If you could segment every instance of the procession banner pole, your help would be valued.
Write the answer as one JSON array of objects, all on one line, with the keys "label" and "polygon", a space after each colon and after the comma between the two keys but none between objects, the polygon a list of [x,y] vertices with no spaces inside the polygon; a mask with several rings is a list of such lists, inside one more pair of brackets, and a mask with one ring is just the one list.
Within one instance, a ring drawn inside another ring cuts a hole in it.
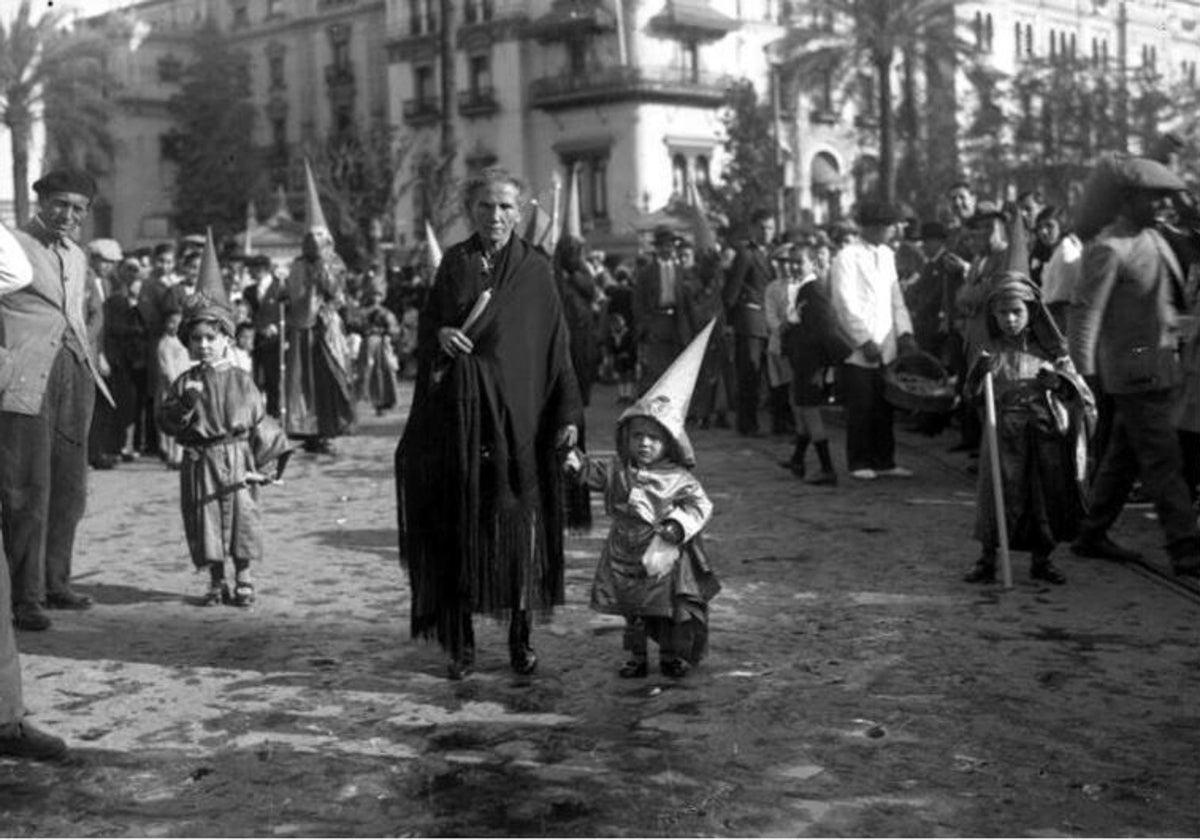
[{"label": "procession banner pole", "polygon": [[1003,584],[1007,590],[1013,587],[1011,564],[998,442],[997,422],[993,378],[993,373],[989,369],[984,376],[985,418],[985,433],[989,456],[992,486],[999,543],[999,553]]},{"label": "procession banner pole", "polygon": [[287,392],[286,373],[286,353],[287,349],[286,332],[286,301],[281,299],[279,311],[278,338],[279,344],[279,378],[278,391],[280,424],[284,434],[287,435],[287,407],[286,396]]}]

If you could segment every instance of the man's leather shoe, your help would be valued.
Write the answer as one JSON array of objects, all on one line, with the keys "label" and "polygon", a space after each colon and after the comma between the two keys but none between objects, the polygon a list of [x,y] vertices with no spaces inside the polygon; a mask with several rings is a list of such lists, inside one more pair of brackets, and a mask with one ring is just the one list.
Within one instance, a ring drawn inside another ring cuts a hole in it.
[{"label": "man's leather shoe", "polygon": [[1172,570],[1176,575],[1187,576],[1200,577],[1200,553],[1194,553],[1177,557],[1172,559]]},{"label": "man's leather shoe", "polygon": [[47,594],[46,604],[49,609],[70,610],[86,610],[91,608],[93,604],[91,597],[70,590],[66,590],[62,592]]},{"label": "man's leather shoe", "polygon": [[38,607],[24,606],[16,608],[14,618],[14,624],[19,630],[32,631],[43,631],[49,629],[52,620]]},{"label": "man's leather shoe", "polygon": [[1081,537],[1071,544],[1071,552],[1078,556],[1088,558],[1109,560],[1119,562],[1138,562],[1142,560],[1141,553],[1121,546],[1113,541],[1106,534],[1098,537]]},{"label": "man's leather shoe", "polygon": [[26,722],[21,722],[0,726],[0,755],[41,760],[53,760],[64,756],[68,748],[62,739],[39,730]]}]

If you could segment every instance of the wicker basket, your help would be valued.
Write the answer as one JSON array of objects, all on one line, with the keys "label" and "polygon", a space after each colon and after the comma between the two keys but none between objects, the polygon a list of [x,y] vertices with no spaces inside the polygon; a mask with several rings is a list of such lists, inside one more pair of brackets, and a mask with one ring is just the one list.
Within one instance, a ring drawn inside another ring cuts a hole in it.
[{"label": "wicker basket", "polygon": [[928,353],[918,352],[901,356],[884,369],[885,398],[895,407],[907,411],[940,414],[952,411],[955,401],[955,392],[953,380],[939,361]]}]

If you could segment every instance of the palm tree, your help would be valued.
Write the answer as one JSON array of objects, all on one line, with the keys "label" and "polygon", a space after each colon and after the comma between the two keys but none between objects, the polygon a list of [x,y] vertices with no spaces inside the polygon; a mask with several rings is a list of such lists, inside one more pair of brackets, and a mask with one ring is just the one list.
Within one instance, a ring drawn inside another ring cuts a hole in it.
[{"label": "palm tree", "polygon": [[772,47],[784,79],[811,91],[819,91],[831,102],[864,87],[872,93],[875,129],[878,137],[879,197],[888,202],[895,200],[896,179],[895,156],[896,107],[893,71],[898,60],[923,53],[931,42],[937,42],[938,49],[963,52],[955,33],[955,0],[799,0],[792,20],[803,20],[804,24],[790,26],[785,36]]},{"label": "palm tree", "polygon": [[70,12],[51,6],[35,20],[30,0],[21,0],[14,18],[7,26],[0,21],[0,117],[11,135],[15,215],[19,224],[29,215],[29,159],[33,128],[38,119],[44,119],[48,136],[47,157],[51,164],[63,163],[102,172],[112,152],[112,141],[105,124],[109,107],[104,100],[111,79],[104,68],[105,37],[97,32],[83,32],[69,28]]}]

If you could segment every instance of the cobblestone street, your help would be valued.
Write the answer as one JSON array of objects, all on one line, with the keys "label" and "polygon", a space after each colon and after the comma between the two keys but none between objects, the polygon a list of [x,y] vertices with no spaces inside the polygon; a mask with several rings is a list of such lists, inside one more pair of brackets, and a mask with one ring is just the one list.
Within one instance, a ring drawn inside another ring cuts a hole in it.
[{"label": "cobblestone street", "polygon": [[[283,486],[266,489],[267,559],[257,571],[259,602],[251,611],[193,606],[206,581],[191,574],[178,511],[177,475],[148,460],[91,475],[90,507],[77,540],[76,581],[98,604],[90,613],[56,612],[49,632],[19,634],[27,700],[35,724],[69,740],[73,758],[60,765],[0,761],[0,835],[307,836],[319,835],[482,836],[1200,836],[1200,659],[1198,598],[1133,568],[1059,555],[1069,584],[1053,588],[1028,581],[1026,556],[1015,556],[1012,591],[959,582],[975,555],[973,482],[947,436],[929,439],[901,431],[898,456],[917,478],[810,488],[776,465],[790,450],[785,437],[746,440],[724,430],[695,431],[698,474],[718,508],[709,532],[724,590],[713,603],[711,658],[684,680],[620,680],[621,625],[587,609],[588,589],[607,520],[569,541],[567,605],[533,633],[541,664],[533,678],[514,677],[508,666],[504,629],[481,620],[479,671],[460,683],[448,682],[438,648],[409,641],[407,584],[397,561],[391,458],[403,415],[372,418],[364,405],[359,435],[341,440],[338,457],[298,454]],[[1166,566],[1156,526],[1143,508],[1127,510],[1114,535]],[[611,447],[615,393],[599,387],[588,423],[594,451]]]}]

